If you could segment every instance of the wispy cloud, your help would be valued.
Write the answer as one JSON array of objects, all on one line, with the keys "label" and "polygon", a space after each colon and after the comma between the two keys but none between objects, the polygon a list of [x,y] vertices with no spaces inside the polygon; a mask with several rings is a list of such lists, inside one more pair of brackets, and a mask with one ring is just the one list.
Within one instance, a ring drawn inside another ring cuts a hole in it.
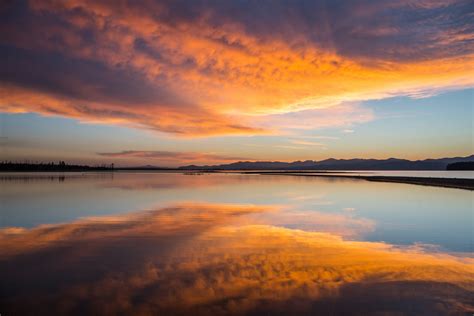
[{"label": "wispy cloud", "polygon": [[300,146],[284,145],[276,145],[272,147],[277,148],[286,149],[295,150],[303,150],[310,149],[306,146]]},{"label": "wispy cloud", "polygon": [[312,135],[310,136],[298,136],[298,138],[309,139],[315,139],[332,140],[336,140],[340,139],[340,137],[332,136],[316,135]]},{"label": "wispy cloud", "polygon": [[209,153],[187,152],[158,151],[150,151],[130,150],[126,150],[126,151],[102,153],[97,153],[98,155],[106,157],[113,158],[139,159],[143,161],[170,161],[176,163],[207,162],[232,161],[245,160],[250,160],[244,157],[230,156]]},{"label": "wispy cloud", "polygon": [[301,140],[291,140],[291,142],[292,144],[308,146],[326,146],[326,144],[317,142]]},{"label": "wispy cloud", "polygon": [[372,110],[357,103],[349,103],[325,108],[321,108],[309,110],[304,110],[281,114],[275,114],[262,116],[258,118],[254,118],[255,124],[263,129],[271,128],[273,126],[278,126],[290,131],[307,130],[319,129],[337,127],[342,127],[369,122],[375,119],[375,116]]}]

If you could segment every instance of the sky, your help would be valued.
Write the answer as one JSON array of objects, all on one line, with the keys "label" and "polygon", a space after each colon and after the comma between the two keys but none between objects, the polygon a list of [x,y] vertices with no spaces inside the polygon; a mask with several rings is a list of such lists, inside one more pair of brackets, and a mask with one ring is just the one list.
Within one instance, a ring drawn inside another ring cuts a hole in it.
[{"label": "sky", "polygon": [[470,1],[431,0],[371,1],[283,1],[214,1],[144,0],[128,1],[8,1],[0,3],[0,124],[2,160],[58,161],[65,160],[70,163],[175,166],[190,164],[226,163],[241,160],[320,160],[328,158],[386,158],[393,157],[413,159],[466,156],[474,153],[473,115],[474,99],[474,3]]}]

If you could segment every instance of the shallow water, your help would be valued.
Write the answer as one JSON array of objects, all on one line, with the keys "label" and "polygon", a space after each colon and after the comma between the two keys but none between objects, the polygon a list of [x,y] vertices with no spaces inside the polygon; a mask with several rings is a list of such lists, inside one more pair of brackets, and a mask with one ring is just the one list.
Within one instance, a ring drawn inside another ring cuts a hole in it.
[{"label": "shallow water", "polygon": [[378,183],[355,179],[233,174],[121,173],[54,174],[0,174],[0,280],[1,301],[5,314],[103,314],[276,314],[363,314],[390,313],[443,314],[454,311],[459,313],[472,311],[474,276],[473,251],[473,195],[472,191],[392,183]]},{"label": "shallow water", "polygon": [[[427,170],[423,171],[405,170],[349,170],[339,171],[323,170],[319,171],[309,170],[279,170],[277,171],[285,172],[304,173],[309,175],[314,174],[320,174],[322,173],[330,175],[342,175],[361,176],[365,176],[408,177],[416,177],[439,178],[447,178],[470,179],[474,179],[474,171],[467,170],[465,171],[453,171]],[[268,172],[274,172],[278,170],[259,170],[263,173]],[[239,173],[243,171],[228,171],[231,172],[235,172]]]}]

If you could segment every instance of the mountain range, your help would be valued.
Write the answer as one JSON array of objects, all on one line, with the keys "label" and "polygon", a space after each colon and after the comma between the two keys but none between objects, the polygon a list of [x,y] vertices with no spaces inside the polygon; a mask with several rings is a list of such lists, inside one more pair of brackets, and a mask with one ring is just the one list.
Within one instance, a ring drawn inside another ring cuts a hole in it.
[{"label": "mountain range", "polygon": [[332,158],[319,161],[310,160],[289,162],[269,161],[241,161],[233,163],[216,165],[206,165],[202,166],[192,165],[184,166],[177,168],[183,170],[446,170],[448,164],[460,162],[470,162],[474,161],[474,154],[466,157],[460,157],[433,159],[418,160],[414,161],[410,160],[393,158],[385,159],[336,159]]}]

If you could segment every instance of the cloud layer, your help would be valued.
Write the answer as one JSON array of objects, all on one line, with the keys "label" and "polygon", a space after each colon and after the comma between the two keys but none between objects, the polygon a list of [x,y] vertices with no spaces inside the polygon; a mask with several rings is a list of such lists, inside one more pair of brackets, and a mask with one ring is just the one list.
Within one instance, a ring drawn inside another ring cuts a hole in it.
[{"label": "cloud layer", "polygon": [[61,115],[87,121],[121,124],[184,135],[262,134],[293,126],[284,119],[273,120],[274,115],[326,109],[322,117],[315,115],[312,121],[304,124],[315,127],[337,125],[368,120],[368,114],[352,114],[354,108],[346,105],[356,101],[400,95],[421,96],[433,94],[441,90],[473,86],[474,80],[474,26],[470,14],[474,9],[471,1],[349,1],[237,1],[227,2],[207,0],[190,1],[95,1],[79,0],[66,2],[50,0],[5,2],[0,8],[0,109],[9,112],[35,112],[51,115]]}]

